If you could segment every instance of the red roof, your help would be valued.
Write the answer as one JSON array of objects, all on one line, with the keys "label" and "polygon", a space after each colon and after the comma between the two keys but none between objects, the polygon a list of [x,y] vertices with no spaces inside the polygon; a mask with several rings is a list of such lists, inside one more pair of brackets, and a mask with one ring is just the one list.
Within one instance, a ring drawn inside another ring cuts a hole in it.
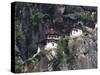
[{"label": "red roof", "polygon": [[59,33],[52,28],[50,28],[47,33],[47,35],[59,35]]}]

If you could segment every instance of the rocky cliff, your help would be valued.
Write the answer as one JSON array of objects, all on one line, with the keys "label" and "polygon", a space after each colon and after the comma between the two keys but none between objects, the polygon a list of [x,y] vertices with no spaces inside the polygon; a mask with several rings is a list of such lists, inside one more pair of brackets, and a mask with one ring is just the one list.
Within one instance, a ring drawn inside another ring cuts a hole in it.
[{"label": "rocky cliff", "polygon": [[[27,65],[25,64],[23,64],[37,52],[38,46],[42,47],[41,48],[45,46],[46,42],[44,39],[46,39],[46,34],[48,30],[48,28],[52,27],[57,31],[61,33],[59,34],[64,34],[68,36],[69,38],[72,28],[79,28],[83,31],[83,35],[79,37],[75,38],[70,38],[66,40],[66,45],[63,45],[63,50],[65,54],[65,56],[61,55],[61,57],[65,57],[67,62],[66,63],[64,68],[61,68],[59,67],[63,60],[60,60],[56,59],[56,61],[52,61],[56,64],[52,64],[54,68],[53,70],[61,70],[66,69],[70,70],[77,69],[84,69],[97,68],[97,30],[95,29],[95,25],[97,22],[97,7],[81,6],[60,5],[44,4],[39,4],[41,3],[36,4],[28,3],[16,3],[15,6],[15,30],[15,44],[16,61],[16,72],[25,72],[26,70],[23,71],[22,68],[27,68]],[[41,62],[45,60],[43,59],[47,59],[40,56],[45,56],[44,53],[42,53],[35,58],[27,62],[28,64],[32,66],[30,72],[35,71],[41,71],[37,69],[40,67],[37,65],[38,68],[34,67],[35,64],[40,61]],[[31,63],[34,61],[35,61],[35,63]],[[42,65],[39,63],[38,63],[38,64]],[[90,27],[90,31],[89,29]],[[44,42],[41,42],[42,41]],[[42,59],[44,60],[41,60]]]}]

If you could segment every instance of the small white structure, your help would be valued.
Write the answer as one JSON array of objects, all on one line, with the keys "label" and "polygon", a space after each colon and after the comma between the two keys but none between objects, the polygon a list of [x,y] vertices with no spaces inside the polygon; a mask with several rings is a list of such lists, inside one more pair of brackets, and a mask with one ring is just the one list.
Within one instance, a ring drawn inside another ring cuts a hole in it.
[{"label": "small white structure", "polygon": [[57,44],[58,43],[52,42],[47,42],[46,46],[45,47],[45,51],[46,49],[48,51],[47,55],[46,55],[49,61],[53,59],[55,57],[56,57]]},{"label": "small white structure", "polygon": [[53,42],[50,42],[46,44],[45,49],[46,50],[56,49],[57,47],[57,43]]},{"label": "small white structure", "polygon": [[80,29],[72,29],[71,34],[70,32],[70,37],[73,38],[79,37],[79,36],[83,34],[82,30]]}]

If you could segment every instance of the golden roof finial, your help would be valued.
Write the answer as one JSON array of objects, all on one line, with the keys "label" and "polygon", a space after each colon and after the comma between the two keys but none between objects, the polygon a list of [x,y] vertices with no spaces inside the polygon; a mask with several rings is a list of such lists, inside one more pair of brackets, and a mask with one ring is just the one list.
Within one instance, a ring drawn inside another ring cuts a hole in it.
[{"label": "golden roof finial", "polygon": [[50,31],[54,31],[53,27],[52,29],[51,27]]}]

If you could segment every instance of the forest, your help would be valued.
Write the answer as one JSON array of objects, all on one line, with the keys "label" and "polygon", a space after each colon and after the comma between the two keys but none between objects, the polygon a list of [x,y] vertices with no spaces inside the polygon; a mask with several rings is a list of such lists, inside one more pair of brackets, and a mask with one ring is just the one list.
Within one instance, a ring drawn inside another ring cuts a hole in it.
[{"label": "forest", "polygon": [[[17,73],[26,72],[37,72],[54,71],[73,70],[84,69],[88,69],[97,68],[97,7],[95,6],[81,6],[69,5],[51,4],[35,3],[17,2],[15,4],[15,13],[15,70]],[[62,38],[57,42],[58,46],[57,48],[56,57],[53,57],[52,60],[48,60],[47,55],[48,57],[48,54],[46,50],[44,48],[46,44],[46,40],[43,40],[47,38],[47,36],[46,35],[50,27],[51,28],[52,28],[60,34],[62,35],[66,35],[66,39]],[[74,28],[79,29],[82,31],[82,35],[76,38],[71,38],[71,32],[73,29]],[[41,50],[40,51],[34,58],[33,56],[38,52],[38,48],[39,46]]]}]

